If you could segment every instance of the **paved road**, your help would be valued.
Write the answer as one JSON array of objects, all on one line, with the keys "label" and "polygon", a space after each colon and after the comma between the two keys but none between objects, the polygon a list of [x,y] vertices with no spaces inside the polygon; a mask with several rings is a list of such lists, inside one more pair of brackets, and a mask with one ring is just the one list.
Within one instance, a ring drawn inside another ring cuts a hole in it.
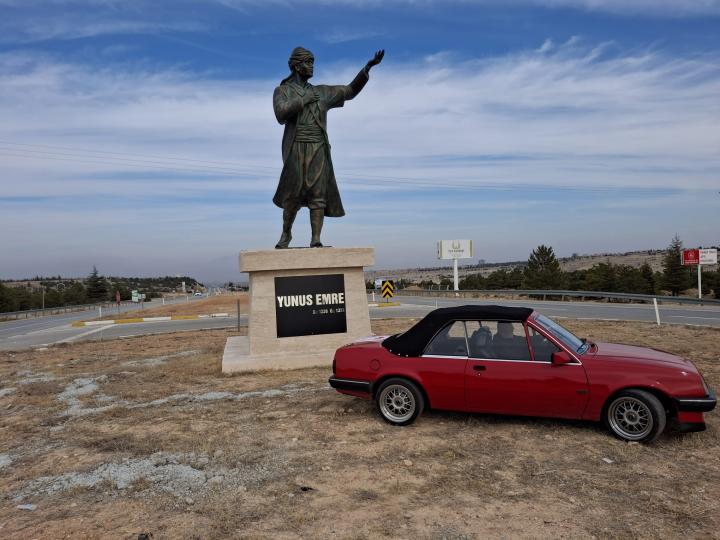
[{"label": "paved road", "polygon": [[[59,343],[86,340],[100,340],[124,337],[181,331],[236,327],[237,317],[176,321],[167,321],[94,327],[75,328],[71,326],[72,321],[93,318],[88,312],[82,312],[0,323],[0,350],[16,350],[41,347]],[[507,300],[438,299],[422,297],[400,297],[395,299],[401,302],[400,307],[370,308],[370,318],[422,317],[437,307],[466,304],[491,304],[496,303],[532,307],[554,318],[598,319],[655,322],[654,308],[650,305],[625,305],[596,303]],[[666,306],[660,308],[661,322],[720,327],[720,309],[713,307],[699,307]],[[247,325],[247,316],[241,316],[240,325]]]},{"label": "paved road", "polygon": [[[85,336],[89,337],[96,335],[90,330],[97,330],[97,327],[83,327],[77,328],[70,326],[74,321],[90,320],[98,316],[97,307],[90,310],[31,318],[0,322],[0,350],[17,350],[32,347],[38,347],[65,341],[74,341]],[[129,335],[139,335],[147,332],[141,327],[159,323],[146,323],[142,324],[128,325],[135,327]],[[139,310],[141,305],[127,304],[122,304],[119,309],[120,313]],[[190,296],[189,300],[181,298],[165,301],[165,305],[176,303],[191,302],[196,299]],[[144,307],[148,309],[158,307],[163,305],[158,299],[153,302],[145,302]],[[101,327],[105,329],[102,333],[98,332],[98,340],[102,336],[116,335],[115,331],[110,331],[110,327]],[[103,308],[103,314],[118,313],[116,306],[110,310]],[[174,331],[170,328],[165,328],[165,332]],[[115,325],[111,328],[120,327],[124,325]],[[176,321],[180,322],[199,322],[197,321]]]},{"label": "paved road", "polygon": [[[438,307],[446,307],[454,305],[471,304],[485,305],[496,304],[531,307],[551,317],[599,320],[619,320],[655,322],[655,314],[653,306],[648,304],[617,304],[594,302],[564,302],[521,300],[486,300],[433,298],[409,296],[396,298],[402,306],[378,309],[375,311],[390,317],[419,317]],[[720,308],[713,306],[698,306],[667,305],[659,307],[661,322],[666,323],[720,327]]]}]

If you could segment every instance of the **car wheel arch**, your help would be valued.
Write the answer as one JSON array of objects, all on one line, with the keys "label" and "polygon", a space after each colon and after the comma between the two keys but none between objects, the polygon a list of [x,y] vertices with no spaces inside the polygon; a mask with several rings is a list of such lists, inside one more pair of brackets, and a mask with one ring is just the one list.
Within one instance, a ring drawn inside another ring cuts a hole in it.
[{"label": "car wheel arch", "polygon": [[616,397],[622,392],[630,390],[639,390],[647,392],[656,397],[661,403],[665,409],[668,417],[673,417],[677,415],[676,407],[671,397],[662,390],[651,386],[645,386],[632,385],[620,388],[619,388],[612,392],[604,401],[601,413],[601,418],[604,418],[609,406]]},{"label": "car wheel arch", "polygon": [[422,394],[424,401],[426,410],[431,410],[431,403],[428,394],[421,381],[405,374],[385,374],[372,383],[372,388],[371,395],[372,399],[376,399],[377,391],[387,379],[398,378],[407,380],[415,384]]}]

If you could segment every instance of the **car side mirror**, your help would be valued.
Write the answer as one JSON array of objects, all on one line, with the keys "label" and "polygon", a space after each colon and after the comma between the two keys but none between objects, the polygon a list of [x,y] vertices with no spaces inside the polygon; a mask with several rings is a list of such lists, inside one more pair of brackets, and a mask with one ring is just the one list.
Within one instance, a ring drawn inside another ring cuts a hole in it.
[{"label": "car side mirror", "polygon": [[568,364],[572,361],[571,360],[566,352],[562,351],[563,352],[553,352],[551,358],[551,363],[556,366]]}]

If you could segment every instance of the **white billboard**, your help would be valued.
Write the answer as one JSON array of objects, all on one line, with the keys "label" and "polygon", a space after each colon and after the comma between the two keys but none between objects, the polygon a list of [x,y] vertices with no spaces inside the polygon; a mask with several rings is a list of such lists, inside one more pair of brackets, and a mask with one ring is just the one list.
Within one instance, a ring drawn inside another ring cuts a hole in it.
[{"label": "white billboard", "polygon": [[711,248],[713,249],[699,249],[699,260],[700,264],[717,264],[717,249]]},{"label": "white billboard", "polygon": [[464,259],[473,257],[473,244],[472,240],[440,240],[437,245],[438,253],[438,259]]}]

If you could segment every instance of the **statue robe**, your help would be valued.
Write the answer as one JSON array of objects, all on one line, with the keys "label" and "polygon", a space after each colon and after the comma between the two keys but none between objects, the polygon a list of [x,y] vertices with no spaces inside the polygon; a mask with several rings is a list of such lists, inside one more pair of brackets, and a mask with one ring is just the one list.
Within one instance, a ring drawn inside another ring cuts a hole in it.
[{"label": "statue robe", "polygon": [[[274,112],[279,123],[285,125],[282,146],[283,167],[277,189],[273,199],[274,204],[284,209],[295,210],[300,206],[307,206],[311,208],[324,208],[324,215],[328,217],[341,217],[345,214],[334,173],[327,134],[327,111],[333,108],[342,107],[345,101],[352,99],[362,90],[369,78],[368,70],[364,68],[349,85],[323,85],[313,86],[308,83],[303,86],[293,81],[285,80],[275,89],[273,97]],[[318,138],[308,142],[296,141],[298,122],[313,123],[312,127],[318,134]],[[302,97],[314,88],[320,98],[315,102],[303,107]]]}]

